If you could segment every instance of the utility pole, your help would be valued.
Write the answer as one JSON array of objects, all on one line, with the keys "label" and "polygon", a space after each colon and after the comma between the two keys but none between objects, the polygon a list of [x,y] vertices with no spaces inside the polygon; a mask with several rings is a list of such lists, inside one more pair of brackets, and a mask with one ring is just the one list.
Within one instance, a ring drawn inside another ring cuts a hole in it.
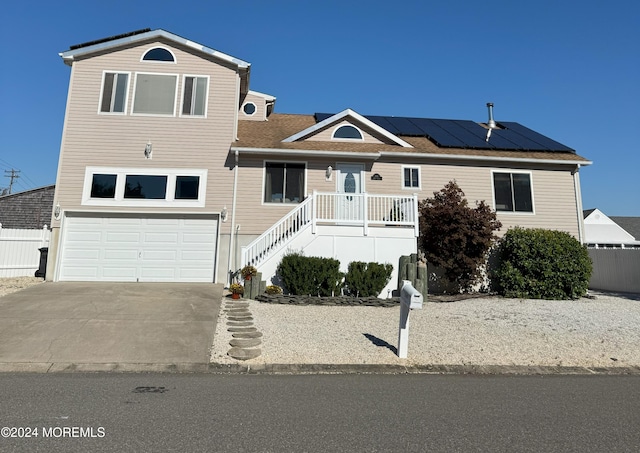
[{"label": "utility pole", "polygon": [[12,190],[12,187],[14,180],[19,178],[20,176],[17,174],[20,173],[20,170],[10,169],[12,170],[6,170],[4,171],[7,175],[4,176],[10,178],[10,183],[8,189],[8,194],[11,194]]}]

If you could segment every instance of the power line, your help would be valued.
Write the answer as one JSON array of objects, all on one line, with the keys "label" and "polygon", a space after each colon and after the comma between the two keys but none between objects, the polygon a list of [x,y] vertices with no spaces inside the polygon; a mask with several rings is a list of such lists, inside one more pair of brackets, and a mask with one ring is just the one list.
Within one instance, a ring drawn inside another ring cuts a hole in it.
[{"label": "power line", "polygon": [[[20,170],[16,170],[12,168],[11,170],[7,170],[3,171],[7,174],[4,176],[10,178],[10,183],[8,187],[8,194],[11,194],[13,183],[14,185],[14,180],[15,180],[21,177],[17,174],[20,173]],[[6,175],[10,174],[9,176]]]}]

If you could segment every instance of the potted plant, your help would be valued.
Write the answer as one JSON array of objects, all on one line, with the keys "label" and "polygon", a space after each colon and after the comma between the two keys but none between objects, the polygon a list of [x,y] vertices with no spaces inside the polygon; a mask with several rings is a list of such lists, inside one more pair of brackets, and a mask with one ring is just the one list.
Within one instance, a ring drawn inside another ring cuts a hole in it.
[{"label": "potted plant", "polygon": [[252,276],[256,276],[257,274],[257,268],[251,265],[247,265],[241,269],[241,274],[245,280],[251,280]]},{"label": "potted plant", "polygon": [[244,294],[244,286],[238,283],[232,283],[229,288],[232,294],[232,299],[239,299],[242,294]]}]

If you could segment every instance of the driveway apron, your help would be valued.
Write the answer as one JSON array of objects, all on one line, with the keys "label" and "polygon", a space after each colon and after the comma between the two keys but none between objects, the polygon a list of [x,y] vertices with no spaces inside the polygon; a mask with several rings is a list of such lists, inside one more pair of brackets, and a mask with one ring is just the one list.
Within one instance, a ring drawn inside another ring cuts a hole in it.
[{"label": "driveway apron", "polygon": [[82,283],[74,282],[54,283],[46,282],[0,298],[0,364],[132,364],[153,364],[172,365],[207,364],[220,307],[223,285],[200,283]]}]

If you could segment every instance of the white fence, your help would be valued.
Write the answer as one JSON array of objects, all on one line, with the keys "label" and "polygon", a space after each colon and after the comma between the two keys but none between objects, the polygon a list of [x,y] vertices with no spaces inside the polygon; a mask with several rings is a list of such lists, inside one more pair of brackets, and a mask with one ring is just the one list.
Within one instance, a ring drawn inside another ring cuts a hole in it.
[{"label": "white fence", "polygon": [[590,281],[589,288],[610,291],[636,293],[640,293],[640,249],[590,249],[588,251],[593,263],[593,273]]},{"label": "white fence", "polygon": [[39,247],[48,247],[50,237],[50,232],[46,225],[41,229],[3,229],[0,223],[0,277],[34,276],[35,272],[39,269],[40,257]]}]

